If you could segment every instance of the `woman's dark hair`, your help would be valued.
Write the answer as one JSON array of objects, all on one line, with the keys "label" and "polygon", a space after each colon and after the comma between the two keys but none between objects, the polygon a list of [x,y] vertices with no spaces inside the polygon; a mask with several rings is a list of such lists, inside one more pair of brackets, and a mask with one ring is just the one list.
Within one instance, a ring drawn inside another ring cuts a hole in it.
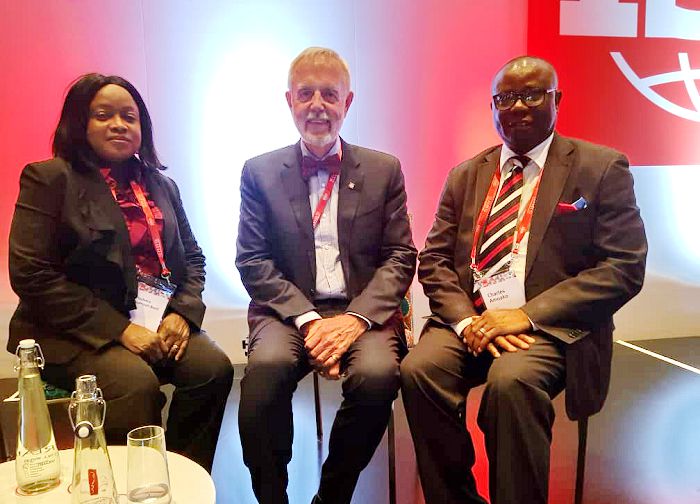
[{"label": "woman's dark hair", "polygon": [[128,91],[138,107],[141,130],[141,145],[138,152],[138,156],[143,164],[149,168],[160,169],[165,168],[158,159],[153,141],[152,124],[147,108],[140,94],[130,82],[118,76],[107,76],[96,73],[90,73],[79,77],[71,86],[66,96],[59,121],[53,136],[53,155],[64,159],[70,162],[92,168],[98,168],[100,163],[99,158],[87,141],[87,128],[90,112],[90,104],[100,89],[107,85],[112,84],[119,86]]}]

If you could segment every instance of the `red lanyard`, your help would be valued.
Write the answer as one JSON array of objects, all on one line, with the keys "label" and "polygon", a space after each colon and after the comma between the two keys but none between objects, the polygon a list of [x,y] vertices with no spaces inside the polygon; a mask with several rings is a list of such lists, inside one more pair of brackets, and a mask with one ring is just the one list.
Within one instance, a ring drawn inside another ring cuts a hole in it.
[{"label": "red lanyard", "polygon": [[132,180],[130,184],[136,198],[145,216],[149,231],[161,268],[161,275],[164,279],[169,281],[171,273],[165,264],[163,243],[157,226],[155,218],[142,189],[141,186]]},{"label": "red lanyard", "polygon": [[[334,184],[340,173],[334,173],[330,175],[325,187],[324,191],[320,198],[312,217],[312,224],[314,231],[320,222],[321,217],[331,196]],[[338,156],[342,159],[342,146],[338,152]]]},{"label": "red lanyard", "polygon": [[339,174],[338,173],[334,173],[330,175],[325,187],[324,191],[319,200],[312,218],[312,223],[314,231],[316,229],[320,221],[322,215],[330,198],[333,188],[335,182]]},{"label": "red lanyard", "polygon": [[[476,272],[476,252],[478,241],[482,233],[498,193],[501,171],[499,168],[494,174],[483,205],[478,216],[474,232],[472,247],[470,255],[470,268]],[[537,196],[541,179],[541,172],[540,172],[527,205],[525,212],[518,225],[515,238],[515,243],[513,247],[512,254],[517,255],[523,238],[530,228]]]}]

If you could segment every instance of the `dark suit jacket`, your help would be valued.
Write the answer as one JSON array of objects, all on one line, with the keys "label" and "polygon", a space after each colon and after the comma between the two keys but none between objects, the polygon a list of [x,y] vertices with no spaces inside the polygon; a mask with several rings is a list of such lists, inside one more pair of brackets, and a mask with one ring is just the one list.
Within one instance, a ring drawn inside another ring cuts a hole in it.
[{"label": "dark suit jacket", "polygon": [[[600,411],[609,386],[612,345],[613,314],[640,290],[643,282],[647,247],[643,225],[635,200],[632,177],[625,156],[611,149],[555,134],[544,168],[533,217],[527,249],[525,279],[526,303],[522,308],[540,330],[566,343],[566,402],[568,416],[573,419]],[[477,313],[471,299],[473,280],[469,262],[475,220],[484,201],[492,177],[499,164],[500,147],[493,147],[456,167],[449,175],[442,194],[435,222],[420,257],[419,278],[430,301],[432,311],[443,323],[452,324]],[[588,202],[588,208],[576,212],[559,214],[556,210],[558,202],[570,203],[583,196]]]},{"label": "dark suit jacket", "polygon": [[[65,363],[82,350],[99,348],[115,340],[127,326],[129,310],[134,308],[137,291],[136,272],[124,217],[101,174],[95,170],[72,165],[59,158],[27,165],[21,174],[19,195],[11,227],[9,246],[10,284],[21,300],[10,322],[8,350],[13,353],[20,339],[33,337],[40,343],[47,361],[53,363]],[[144,170],[144,180],[152,199],[162,211],[164,220],[163,238],[166,263],[172,272],[171,281],[178,286],[165,312],[177,312],[185,318],[196,331],[201,325],[205,310],[201,295],[204,285],[204,257],[190,229],[175,182],[155,170]]]},{"label": "dark suit jacket", "polygon": [[[294,317],[314,309],[316,263],[308,185],[300,176],[301,151],[299,143],[247,160],[243,169],[241,185],[241,209],[236,261],[243,283],[252,299],[251,312],[261,307],[265,313],[289,322]],[[363,315],[376,324],[384,324],[394,315],[415,274],[416,250],[412,242],[406,207],[406,195],[399,161],[393,156],[342,142],[343,152],[338,197],[338,228],[340,256],[350,303],[347,310]]]}]

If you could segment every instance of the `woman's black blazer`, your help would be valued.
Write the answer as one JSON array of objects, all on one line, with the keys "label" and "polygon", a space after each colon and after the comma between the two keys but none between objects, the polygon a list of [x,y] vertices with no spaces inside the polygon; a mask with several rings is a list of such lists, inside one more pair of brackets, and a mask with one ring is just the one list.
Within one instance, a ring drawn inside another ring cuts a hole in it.
[{"label": "woman's black blazer", "polygon": [[[8,350],[13,353],[20,339],[34,337],[41,345],[47,362],[60,364],[69,360],[80,351],[101,348],[117,339],[129,323],[129,310],[133,309],[137,290],[136,272],[128,233],[123,215],[102,175],[97,170],[71,164],[59,158],[27,165],[20,176],[20,191],[12,221],[9,243],[9,269],[11,285],[21,300],[10,322]],[[165,313],[176,312],[186,318],[194,330],[200,329],[205,310],[202,298],[205,276],[205,259],[190,229],[175,182],[157,170],[145,168],[143,178],[152,199],[163,213],[163,238],[166,264],[172,272],[172,282],[178,286]]]}]

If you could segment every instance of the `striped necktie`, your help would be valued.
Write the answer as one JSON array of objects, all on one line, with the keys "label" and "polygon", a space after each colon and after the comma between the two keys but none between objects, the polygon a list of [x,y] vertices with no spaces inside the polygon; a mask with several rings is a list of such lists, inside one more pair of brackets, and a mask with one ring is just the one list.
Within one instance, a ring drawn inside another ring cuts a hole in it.
[{"label": "striped necktie", "polygon": [[477,269],[488,277],[498,272],[506,266],[509,261],[516,229],[523,186],[523,170],[531,160],[526,156],[514,156],[509,159],[511,167],[504,179],[487,221],[482,242],[477,259]]}]

